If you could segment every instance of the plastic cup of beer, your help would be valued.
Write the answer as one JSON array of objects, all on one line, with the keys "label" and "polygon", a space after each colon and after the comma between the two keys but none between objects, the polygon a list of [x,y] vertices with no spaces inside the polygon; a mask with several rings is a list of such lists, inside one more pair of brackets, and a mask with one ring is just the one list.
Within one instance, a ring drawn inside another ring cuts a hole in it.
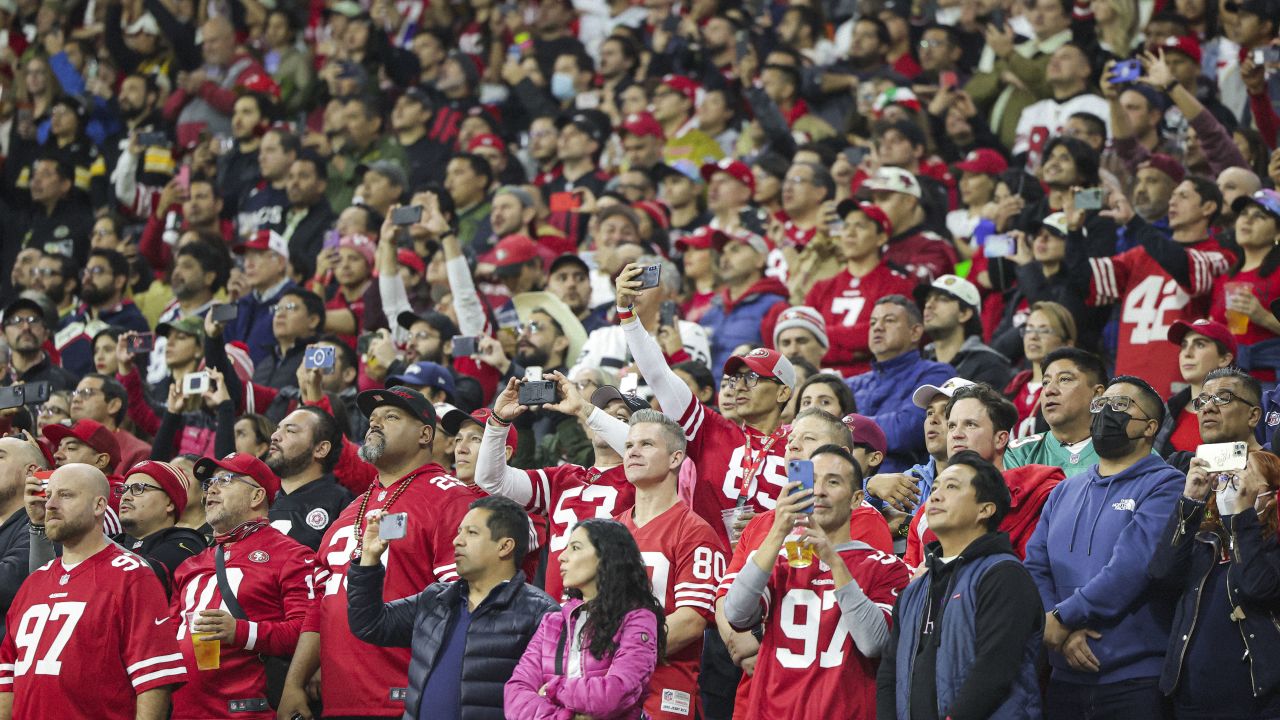
[{"label": "plastic cup of beer", "polygon": [[194,631],[194,624],[201,611],[192,611],[186,613],[185,617],[192,644],[198,670],[214,670],[220,668],[220,640],[211,637],[212,633]]},{"label": "plastic cup of beer", "polygon": [[[1249,318],[1246,314],[1227,309],[1225,313],[1229,332],[1234,335],[1243,335],[1247,333],[1249,324]],[[1225,295],[1228,299],[1234,295],[1252,293],[1251,283],[1245,282],[1232,282],[1224,284]]]},{"label": "plastic cup of beer", "polygon": [[784,540],[784,549],[789,567],[796,569],[804,568],[810,566],[816,557],[816,551],[812,544],[806,542],[805,537],[797,533],[791,533]]},{"label": "plastic cup of beer", "polygon": [[732,546],[736,546],[739,541],[741,536],[742,528],[736,527],[740,517],[752,512],[750,508],[745,506],[737,506],[722,510],[722,519],[729,539]]}]

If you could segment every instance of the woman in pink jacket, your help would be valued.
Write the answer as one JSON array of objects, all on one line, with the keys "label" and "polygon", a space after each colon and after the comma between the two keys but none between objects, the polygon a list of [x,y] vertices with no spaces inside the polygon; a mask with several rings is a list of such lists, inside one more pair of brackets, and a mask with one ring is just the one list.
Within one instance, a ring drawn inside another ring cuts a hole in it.
[{"label": "woman in pink jacket", "polygon": [[589,519],[577,525],[560,557],[560,570],[569,599],[560,612],[546,615],[506,685],[504,699],[506,717],[524,720],[631,720],[645,717],[642,710],[655,664],[665,651],[665,627],[663,610],[651,593],[651,584],[634,538],[619,522],[606,519]]}]

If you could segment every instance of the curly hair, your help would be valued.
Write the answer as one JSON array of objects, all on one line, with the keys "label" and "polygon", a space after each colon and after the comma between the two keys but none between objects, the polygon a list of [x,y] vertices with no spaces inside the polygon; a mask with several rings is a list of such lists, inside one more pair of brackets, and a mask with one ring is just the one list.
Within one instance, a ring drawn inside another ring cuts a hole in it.
[{"label": "curly hair", "polygon": [[[581,522],[575,527],[584,529],[598,559],[598,567],[596,576],[597,596],[588,603],[589,616],[584,627],[584,636],[590,640],[588,646],[592,655],[601,660],[618,649],[614,638],[626,615],[635,609],[648,609],[655,615],[658,636],[657,643],[659,661],[665,658],[666,638],[665,614],[662,606],[652,594],[652,585],[640,552],[630,532],[620,523],[611,519],[593,518]],[[582,599],[581,590],[570,588],[566,591],[571,598]]]}]

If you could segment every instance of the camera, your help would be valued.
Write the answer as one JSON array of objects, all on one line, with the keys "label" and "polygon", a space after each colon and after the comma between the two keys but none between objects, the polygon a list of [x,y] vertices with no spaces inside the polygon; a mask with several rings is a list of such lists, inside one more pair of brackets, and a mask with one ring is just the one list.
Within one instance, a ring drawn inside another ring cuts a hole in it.
[{"label": "camera", "polygon": [[531,367],[526,370],[526,377],[519,387],[518,392],[518,402],[522,405],[531,407],[556,402],[557,385],[554,381],[543,379],[541,367]]},{"label": "camera", "polygon": [[235,320],[238,315],[238,305],[234,304],[225,303],[214,305],[210,310],[210,316],[213,321],[220,323],[226,323]]},{"label": "camera", "polygon": [[1074,206],[1076,210],[1098,210],[1102,208],[1102,188],[1089,188],[1083,190],[1077,191],[1074,196]]},{"label": "camera", "polygon": [[407,513],[403,513],[388,514],[382,517],[379,526],[379,539],[385,541],[400,539],[406,536],[407,526]]},{"label": "camera", "polygon": [[306,347],[304,354],[304,369],[320,369],[330,373],[334,369],[335,363],[335,347],[328,345],[310,345]]},{"label": "camera", "polygon": [[466,357],[475,356],[478,351],[478,338],[474,336],[455,336],[452,340],[452,353],[453,357]]},{"label": "camera", "polygon": [[130,352],[135,354],[142,353],[148,353],[154,351],[155,337],[153,333],[139,333],[130,337],[128,348]]},{"label": "camera", "polygon": [[1017,239],[1011,235],[1005,234],[995,234],[987,237],[983,245],[985,257],[990,259],[1007,257],[1016,254],[1017,250]]},{"label": "camera", "polygon": [[660,279],[661,269],[661,265],[650,265],[645,267],[641,277],[642,283],[640,289],[648,289],[657,287]]},{"label": "camera", "polygon": [[1119,61],[1113,67],[1107,82],[1113,84],[1125,84],[1137,82],[1142,73],[1142,68],[1140,62],[1135,59]]},{"label": "camera", "polygon": [[405,226],[412,225],[420,221],[423,209],[422,206],[415,205],[413,206],[404,206],[396,208],[392,213],[391,219],[393,224],[400,226]]},{"label": "camera", "polygon": [[202,395],[209,390],[210,384],[210,379],[207,371],[199,371],[201,372],[188,373],[184,378],[182,385],[182,394],[188,396],[194,395],[197,396]]}]

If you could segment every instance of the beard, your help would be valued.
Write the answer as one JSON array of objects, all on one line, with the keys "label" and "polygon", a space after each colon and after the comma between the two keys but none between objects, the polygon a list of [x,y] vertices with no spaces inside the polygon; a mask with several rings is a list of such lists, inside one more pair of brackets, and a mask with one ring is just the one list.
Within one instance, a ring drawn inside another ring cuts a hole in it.
[{"label": "beard", "polygon": [[546,351],[529,345],[525,345],[517,349],[516,357],[519,362],[526,367],[546,367],[550,360],[549,353]]},{"label": "beard", "polygon": [[306,453],[299,453],[291,457],[284,455],[283,451],[270,451],[266,459],[267,466],[279,477],[283,479],[296,476],[305,470],[311,463],[312,457]]},{"label": "beard", "polygon": [[102,288],[87,282],[83,287],[82,294],[83,300],[90,305],[95,306],[106,302],[114,296],[114,288]]},{"label": "beard", "polygon": [[385,438],[380,432],[376,433],[372,432],[366,435],[365,442],[360,448],[357,455],[363,460],[372,464],[376,464],[384,455],[386,451],[386,443]]},{"label": "beard", "polygon": [[55,524],[46,523],[46,535],[51,540],[65,545],[81,538],[93,531],[95,521],[92,515],[87,518],[66,518],[59,521]]},{"label": "beard", "polygon": [[44,291],[45,296],[56,306],[61,306],[66,298],[66,286],[61,283],[49,285]]}]

